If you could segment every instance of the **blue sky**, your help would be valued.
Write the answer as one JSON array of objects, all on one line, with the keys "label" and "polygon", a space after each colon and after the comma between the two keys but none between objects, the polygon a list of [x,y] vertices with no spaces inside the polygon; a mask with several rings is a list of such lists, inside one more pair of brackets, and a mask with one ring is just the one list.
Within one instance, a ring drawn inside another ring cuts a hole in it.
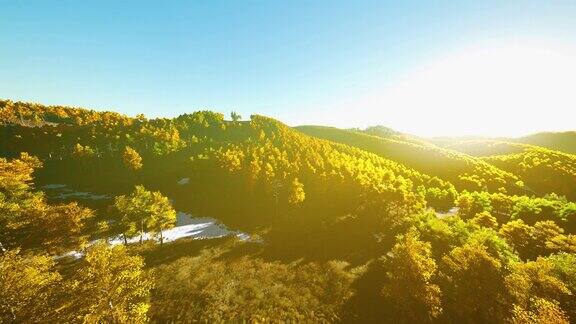
[{"label": "blue sky", "polygon": [[[409,107],[399,107],[405,114],[387,118],[405,98],[398,94],[393,101],[378,96],[405,79],[418,78],[414,74],[449,57],[457,57],[471,48],[499,48],[506,44],[519,44],[519,48],[554,49],[566,54],[576,41],[576,2],[565,0],[543,1],[268,1],[167,1],[166,5],[155,1],[0,1],[0,98],[113,110],[133,115],[142,112],[150,116],[170,116],[201,109],[211,109],[227,113],[234,109],[246,117],[252,112],[272,116],[291,124],[327,124],[344,127],[381,124],[417,133],[422,126],[409,120],[422,111],[439,111],[438,116],[443,116],[455,110],[442,111],[443,98],[429,104],[419,102]],[[421,135],[505,134],[497,129],[458,129],[428,127]],[[559,124],[532,125],[516,133],[566,128],[559,115]]]}]

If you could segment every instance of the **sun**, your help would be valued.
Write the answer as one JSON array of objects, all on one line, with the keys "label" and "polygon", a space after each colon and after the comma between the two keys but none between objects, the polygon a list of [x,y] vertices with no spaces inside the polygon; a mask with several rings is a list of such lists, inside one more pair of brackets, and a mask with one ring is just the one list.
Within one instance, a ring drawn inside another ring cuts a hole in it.
[{"label": "sun", "polygon": [[423,136],[468,135],[493,136],[519,136],[542,130],[566,130],[574,128],[576,113],[576,47],[564,44],[537,42],[502,42],[497,44],[474,45],[437,59],[413,71],[388,87],[384,87],[381,93],[364,99],[358,106],[370,107],[365,112],[369,118],[362,123],[372,124],[376,121],[409,133]]}]

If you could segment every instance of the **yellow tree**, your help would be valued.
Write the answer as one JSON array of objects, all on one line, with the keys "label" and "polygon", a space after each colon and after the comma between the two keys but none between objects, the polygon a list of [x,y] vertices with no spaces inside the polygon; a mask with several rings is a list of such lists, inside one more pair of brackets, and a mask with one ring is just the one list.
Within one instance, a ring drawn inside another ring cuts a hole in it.
[{"label": "yellow tree", "polygon": [[29,216],[31,209],[35,209],[40,205],[44,205],[43,198],[41,193],[31,191],[34,170],[42,166],[41,162],[36,158],[31,156],[26,153],[22,153],[19,159],[8,160],[0,157],[0,250],[16,244],[14,243],[22,240],[21,229],[27,225],[31,220]]},{"label": "yellow tree", "polygon": [[445,311],[452,322],[476,322],[480,323],[495,322],[503,322],[507,315],[507,292],[505,288],[502,263],[488,252],[486,246],[473,242],[455,248],[442,259],[440,276],[442,283],[441,287],[444,295]]},{"label": "yellow tree", "polygon": [[128,146],[126,146],[123,152],[123,160],[126,166],[135,171],[141,169],[143,165],[141,157],[137,151]]},{"label": "yellow tree", "polygon": [[131,236],[135,235],[139,230],[140,234],[140,239],[142,242],[143,234],[147,228],[160,235],[161,242],[163,241],[162,230],[175,226],[176,220],[176,213],[167,197],[163,196],[160,192],[153,192],[149,191],[144,187],[140,185],[134,188],[136,189],[128,196],[123,195],[116,197],[114,206],[120,216],[119,222],[120,230],[126,235]]},{"label": "yellow tree", "polygon": [[435,260],[431,257],[431,243],[420,241],[417,230],[413,229],[404,235],[397,238],[397,242],[388,255],[382,259],[386,273],[386,283],[382,290],[383,294],[392,304],[398,314],[398,318],[402,318],[408,321],[418,323],[430,322],[442,313],[441,300],[441,292],[439,286],[432,282],[437,268]]},{"label": "yellow tree", "polygon": [[[554,309],[561,301],[569,301],[574,298],[570,289],[558,276],[556,271],[554,262],[546,258],[540,257],[535,261],[531,261],[524,263],[520,262],[512,265],[510,274],[506,276],[506,284],[512,300],[517,308],[528,312],[534,312],[538,313],[544,310]],[[565,306],[571,305],[567,302]],[[545,309],[540,309],[545,305]]]},{"label": "yellow tree", "polygon": [[104,243],[99,243],[90,248],[83,261],[84,263],[74,277],[74,295],[75,301],[72,305],[72,310],[75,314],[75,319],[90,323],[99,323],[103,322],[114,323],[141,323],[146,322],[149,306],[150,291],[153,286],[151,274],[144,270],[144,260],[138,256],[131,256],[123,245],[110,246]]},{"label": "yellow tree", "polygon": [[54,262],[52,258],[47,256],[21,255],[19,250],[9,250],[0,256],[0,322],[6,323],[27,322],[39,322],[47,320],[53,312],[55,305],[52,305],[54,293],[62,278],[54,269]]},{"label": "yellow tree", "polygon": [[530,307],[526,309],[518,305],[514,305],[512,316],[509,323],[516,324],[531,324],[535,323],[544,324],[569,324],[570,320],[564,311],[560,307],[557,302],[547,300],[540,298],[531,299]]},{"label": "yellow tree", "polygon": [[517,219],[519,220],[514,220],[507,223],[502,226],[499,231],[500,235],[512,246],[513,246],[520,255],[520,256],[524,258],[530,254],[530,245],[533,240],[533,228],[525,223],[522,219]]},{"label": "yellow tree", "polygon": [[163,234],[163,230],[171,228],[175,226],[176,220],[176,212],[172,206],[168,198],[164,196],[159,192],[152,192],[149,208],[150,208],[150,217],[148,221],[148,225],[150,230],[159,236],[161,245],[164,241]]},{"label": "yellow tree", "polygon": [[305,200],[306,194],[305,196],[304,185],[297,179],[299,178],[294,178],[294,179],[291,184],[288,198],[290,203],[294,205],[296,205],[301,203]]},{"label": "yellow tree", "polygon": [[92,210],[80,206],[74,202],[74,203],[52,206],[47,206],[40,211],[38,217],[32,223],[36,237],[40,240],[40,244],[51,253],[62,253],[67,251],[84,247],[86,238],[83,233],[85,222],[94,216]]},{"label": "yellow tree", "polygon": [[471,220],[473,224],[477,225],[477,226],[489,228],[496,229],[498,228],[498,224],[497,219],[488,212],[486,211],[482,211],[484,212],[477,213],[475,217]]}]

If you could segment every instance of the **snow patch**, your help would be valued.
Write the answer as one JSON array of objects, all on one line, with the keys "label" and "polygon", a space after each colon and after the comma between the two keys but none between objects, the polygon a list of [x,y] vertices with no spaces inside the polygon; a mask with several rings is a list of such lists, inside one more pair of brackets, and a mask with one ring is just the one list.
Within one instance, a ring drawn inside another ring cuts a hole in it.
[{"label": "snow patch", "polygon": [[180,179],[177,183],[179,185],[184,185],[189,184],[190,180],[190,178],[184,178]]}]

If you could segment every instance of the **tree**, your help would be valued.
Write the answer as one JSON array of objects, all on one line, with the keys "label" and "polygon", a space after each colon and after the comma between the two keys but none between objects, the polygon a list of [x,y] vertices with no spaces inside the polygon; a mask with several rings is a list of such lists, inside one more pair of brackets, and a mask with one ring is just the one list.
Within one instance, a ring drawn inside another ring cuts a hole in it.
[{"label": "tree", "polygon": [[86,171],[88,170],[87,165],[90,160],[96,153],[92,148],[87,145],[84,146],[78,143],[74,146],[74,147],[72,151],[72,156],[79,161],[79,162],[78,166],[81,171]]},{"label": "tree", "polygon": [[572,203],[568,203],[561,209],[560,214],[561,218],[565,220],[566,224],[565,228],[568,233],[571,233],[576,234],[576,203],[570,202]]},{"label": "tree", "polygon": [[541,298],[550,301],[561,301],[571,296],[571,292],[564,282],[557,277],[554,271],[554,263],[546,258],[540,257],[535,261],[531,261],[524,263],[520,262],[513,265],[510,273],[505,279],[507,288],[514,304],[518,305],[525,309],[529,309],[534,298]]},{"label": "tree", "polygon": [[78,158],[88,158],[92,157],[95,153],[95,152],[92,148],[87,145],[84,146],[78,143],[74,146],[72,153],[73,155],[74,156]]},{"label": "tree", "polygon": [[576,317],[576,298],[573,297],[576,296],[576,253],[558,253],[546,258],[553,266],[553,270],[554,276],[562,281],[571,292],[571,294],[561,301],[562,307],[568,314],[570,318],[575,319]]},{"label": "tree", "polygon": [[80,268],[74,277],[74,300],[71,311],[75,314],[75,319],[91,323],[109,322],[114,323],[142,323],[146,322],[149,305],[150,292],[153,286],[151,274],[144,270],[144,260],[138,256],[131,256],[123,245],[110,246],[101,242],[91,247],[83,260]]},{"label": "tree", "polygon": [[153,192],[152,194],[149,208],[151,209],[150,213],[151,217],[148,221],[149,229],[153,232],[160,235],[160,242],[162,245],[164,240],[163,235],[163,230],[174,227],[176,222],[176,212],[172,206],[168,198],[164,196],[159,192]]},{"label": "tree", "polygon": [[475,217],[472,219],[472,223],[478,226],[495,229],[497,229],[498,225],[496,218],[486,211],[482,211],[484,212],[477,213]]},{"label": "tree", "polygon": [[114,206],[120,216],[119,222],[120,230],[125,236],[134,236],[139,230],[140,236],[140,241],[142,242],[144,233],[147,228],[160,235],[161,244],[163,240],[162,230],[173,227],[176,222],[176,213],[170,203],[168,198],[164,196],[159,192],[152,192],[147,190],[139,184],[129,196],[124,195],[116,197]]},{"label": "tree", "polygon": [[284,263],[246,256],[227,261],[221,258],[223,250],[209,249],[193,257],[183,257],[171,263],[160,266],[157,270],[157,282],[154,295],[159,297],[152,304],[151,312],[152,322],[161,323],[260,323],[264,322],[277,323],[336,323],[341,321],[342,307],[354,294],[352,286],[355,279],[363,273],[365,267],[351,268],[346,262],[340,261],[301,263]]},{"label": "tree", "polygon": [[302,203],[305,199],[306,195],[304,189],[304,185],[297,179],[299,178],[294,178],[294,179],[291,184],[290,188],[289,197],[289,203],[296,205]]},{"label": "tree", "polygon": [[241,115],[234,111],[232,111],[230,115],[232,120],[235,124],[237,122],[241,119]]},{"label": "tree", "polygon": [[[533,256],[542,256],[547,255],[554,250],[555,244],[555,239],[563,237],[562,233],[565,231],[560,227],[553,221],[540,221],[535,223],[533,227],[533,246],[531,250]],[[563,248],[559,247],[558,249],[560,250]]]},{"label": "tree", "polygon": [[23,255],[17,250],[8,250],[4,254],[0,254],[0,322],[39,322],[47,320],[54,310],[53,299],[55,289],[60,283],[62,279],[59,273],[54,270],[54,262],[52,258],[48,256],[36,255]]},{"label": "tree", "polygon": [[56,254],[66,252],[75,249],[82,248],[86,243],[86,238],[83,231],[86,220],[93,218],[93,211],[87,208],[82,207],[75,203],[71,203],[53,206],[48,206],[42,210],[32,224],[34,231],[36,237],[40,240],[40,244],[51,253]]},{"label": "tree", "polygon": [[470,192],[465,191],[461,193],[456,202],[458,209],[459,207],[458,214],[462,219],[467,220],[473,218],[477,214],[484,211],[491,212],[490,196],[485,192]]},{"label": "tree", "polygon": [[417,230],[413,229],[406,234],[398,237],[397,242],[389,254],[382,259],[386,273],[386,283],[382,290],[383,294],[392,304],[398,314],[398,318],[417,323],[430,322],[442,313],[441,302],[441,292],[439,287],[432,282],[437,268],[435,260],[431,256],[431,243],[420,241]]},{"label": "tree", "polygon": [[141,169],[143,165],[141,157],[137,151],[128,146],[126,146],[123,152],[123,160],[126,166],[135,171]]},{"label": "tree", "polygon": [[46,249],[51,253],[62,253],[72,249],[81,248],[85,241],[83,230],[85,221],[93,216],[92,210],[80,206],[75,203],[55,205],[54,206],[47,204],[42,193],[32,191],[32,172],[42,164],[37,159],[24,153],[20,158],[10,161],[0,159],[0,233],[3,240],[0,245],[8,247],[13,246],[19,246],[25,248],[36,248],[41,247]]},{"label": "tree", "polygon": [[36,158],[31,156],[26,153],[22,153],[19,159],[8,160],[0,157],[0,246],[7,248],[18,240],[13,236],[18,235],[18,231],[29,223],[27,215],[30,209],[42,204],[44,199],[41,194],[31,191],[34,170],[41,167],[42,163]]},{"label": "tree", "polygon": [[560,307],[557,302],[550,301],[540,298],[531,298],[531,302],[527,309],[517,305],[514,306],[512,317],[510,321],[513,324],[531,324],[535,323],[544,324],[569,324],[570,320],[564,311]]},{"label": "tree", "polygon": [[530,255],[530,251],[531,243],[533,239],[533,229],[530,225],[525,224],[523,220],[519,219],[519,220],[510,221],[502,226],[499,232],[502,237],[512,246],[517,250],[521,257],[525,258]]},{"label": "tree", "polygon": [[467,243],[462,246],[454,248],[449,254],[443,257],[440,270],[441,286],[445,299],[446,315],[454,322],[477,322],[481,323],[492,322],[503,322],[507,315],[507,293],[505,287],[502,265],[500,261],[489,253],[484,245],[473,243]]}]

